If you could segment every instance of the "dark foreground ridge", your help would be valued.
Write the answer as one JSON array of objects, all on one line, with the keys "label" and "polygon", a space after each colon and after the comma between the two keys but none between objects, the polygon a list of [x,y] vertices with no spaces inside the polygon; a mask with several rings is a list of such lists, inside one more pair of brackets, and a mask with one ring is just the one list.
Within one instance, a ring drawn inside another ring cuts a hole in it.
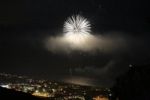
[{"label": "dark foreground ridge", "polygon": [[36,97],[33,96],[29,94],[18,91],[13,90],[9,89],[7,89],[0,87],[0,100],[20,100],[18,99],[23,100],[21,99],[26,100],[43,100],[43,99]]}]

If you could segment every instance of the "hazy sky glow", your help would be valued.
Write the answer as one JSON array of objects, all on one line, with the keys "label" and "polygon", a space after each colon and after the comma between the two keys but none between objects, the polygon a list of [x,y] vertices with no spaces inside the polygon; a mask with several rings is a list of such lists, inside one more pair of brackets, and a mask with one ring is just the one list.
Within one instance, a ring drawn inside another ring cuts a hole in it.
[{"label": "hazy sky glow", "polygon": [[[115,79],[108,75],[110,74],[114,74],[110,72],[117,63],[121,61],[122,58],[118,57],[120,56],[119,52],[125,52],[128,47],[128,42],[127,44],[128,36],[123,35],[121,32],[116,32],[106,33],[102,35],[101,33],[96,34],[90,30],[92,26],[90,25],[89,21],[85,20],[84,19],[83,17],[79,18],[81,16],[77,16],[77,18],[76,17],[72,17],[68,19],[69,21],[70,22],[66,21],[64,27],[64,31],[61,35],[51,36],[45,39],[45,43],[46,49],[52,53],[57,54],[64,54],[67,56],[66,54],[71,57],[68,57],[70,60],[71,65],[66,69],[70,72],[69,69],[73,71],[70,73],[74,75],[73,76],[69,74],[69,76],[65,78],[63,78],[63,81],[71,83],[86,85],[97,85],[97,80],[94,79],[94,77],[98,77],[105,82],[108,83],[112,84],[111,80]],[[92,60],[89,61],[93,63],[91,64],[87,64],[86,58],[86,56],[88,60],[97,58],[96,62]],[[117,58],[113,58],[110,56],[115,54]],[[101,84],[101,86],[106,86],[106,84]],[[107,58],[109,54],[110,59],[107,59]],[[95,56],[88,56],[94,54]],[[78,53],[82,53],[79,56]],[[100,55],[102,54],[106,55],[104,56]],[[79,61],[76,59],[80,59]],[[119,74],[121,73],[117,73],[117,75]],[[105,78],[103,77],[101,76],[105,76]]]}]

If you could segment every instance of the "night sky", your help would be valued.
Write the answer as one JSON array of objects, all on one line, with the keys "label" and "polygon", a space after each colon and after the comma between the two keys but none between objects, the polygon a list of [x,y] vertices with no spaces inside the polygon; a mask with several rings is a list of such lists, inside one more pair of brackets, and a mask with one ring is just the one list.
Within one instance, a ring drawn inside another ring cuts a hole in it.
[{"label": "night sky", "polygon": [[[13,74],[25,75],[36,78],[42,78],[52,80],[70,82],[74,82],[79,84],[88,85],[92,85],[105,86],[107,87],[112,86],[116,78],[125,72],[129,69],[129,65],[141,65],[150,64],[150,22],[150,9],[148,1],[144,0],[12,0],[6,0],[4,1],[0,1],[0,67],[0,72],[12,73]],[[91,22],[92,28],[92,34],[96,34],[114,40],[119,38],[122,42],[114,42],[114,46],[110,48],[117,47],[119,48],[108,50],[110,51],[105,52],[105,47],[103,51],[92,52],[94,51],[89,52],[75,51],[70,53],[56,52],[55,53],[50,51],[45,48],[45,38],[58,35],[62,33],[64,21],[70,16],[75,14],[79,14],[87,18]]]}]

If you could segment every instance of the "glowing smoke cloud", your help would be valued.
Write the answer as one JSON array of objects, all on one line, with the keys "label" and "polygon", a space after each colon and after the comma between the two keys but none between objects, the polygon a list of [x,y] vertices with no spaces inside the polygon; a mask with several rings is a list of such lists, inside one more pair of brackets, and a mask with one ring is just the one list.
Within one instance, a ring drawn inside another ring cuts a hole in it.
[{"label": "glowing smoke cloud", "polygon": [[46,42],[46,46],[50,51],[55,52],[70,52],[76,50],[78,51],[89,52],[97,50],[105,49],[107,52],[107,50],[111,50],[112,47],[115,48],[114,44],[118,43],[121,41],[115,43],[113,42],[117,40],[115,39],[111,40],[113,39],[105,38],[100,36],[92,35],[91,32],[91,26],[89,21],[85,18],[79,15],[74,16],[70,17],[65,21],[64,25],[63,34],[62,36],[52,37],[48,38]]}]

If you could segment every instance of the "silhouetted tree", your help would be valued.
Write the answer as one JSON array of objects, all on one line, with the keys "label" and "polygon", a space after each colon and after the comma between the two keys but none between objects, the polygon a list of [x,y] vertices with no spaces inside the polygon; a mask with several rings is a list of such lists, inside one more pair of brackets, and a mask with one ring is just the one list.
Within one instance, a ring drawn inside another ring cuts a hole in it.
[{"label": "silhouetted tree", "polygon": [[150,93],[149,95],[150,91],[150,67],[149,65],[145,65],[143,66],[134,66],[130,67],[128,72],[121,76],[116,80],[116,83],[112,89],[115,97],[116,99],[118,96],[119,100],[150,100]]}]

